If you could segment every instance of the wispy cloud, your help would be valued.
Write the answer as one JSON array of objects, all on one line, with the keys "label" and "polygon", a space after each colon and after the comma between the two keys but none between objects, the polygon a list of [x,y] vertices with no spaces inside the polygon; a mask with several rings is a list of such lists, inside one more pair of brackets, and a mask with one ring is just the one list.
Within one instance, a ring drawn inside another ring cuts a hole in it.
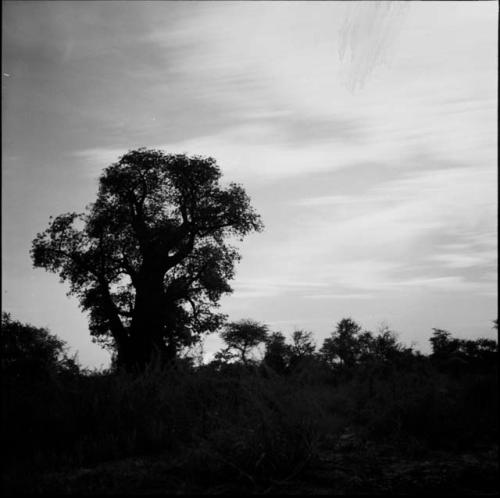
[{"label": "wispy cloud", "polygon": [[356,294],[350,293],[329,293],[327,294],[320,294],[304,295],[303,298],[307,299],[336,300],[341,299],[341,300],[364,299],[373,299],[376,295],[365,293],[360,293]]},{"label": "wispy cloud", "polygon": [[238,279],[233,287],[234,291],[234,297],[239,299],[257,298],[279,296],[283,296],[292,292],[303,292],[304,289],[312,289],[323,288],[329,285],[324,282],[293,281],[291,280],[260,277],[262,278],[250,278]]}]

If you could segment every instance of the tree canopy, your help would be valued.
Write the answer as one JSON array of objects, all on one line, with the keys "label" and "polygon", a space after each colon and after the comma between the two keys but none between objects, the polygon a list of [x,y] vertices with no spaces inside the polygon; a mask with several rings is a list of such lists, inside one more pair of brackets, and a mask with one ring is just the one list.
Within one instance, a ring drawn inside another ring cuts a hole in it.
[{"label": "tree canopy", "polygon": [[223,322],[225,316],[214,311],[222,295],[232,290],[228,282],[234,276],[234,263],[239,260],[238,250],[227,241],[231,237],[243,237],[253,231],[260,231],[263,227],[260,217],[251,206],[249,198],[242,186],[234,183],[224,187],[220,185],[221,171],[213,158],[172,154],[141,148],[127,153],[117,162],[106,168],[100,178],[97,200],[88,206],[85,213],[64,213],[51,220],[47,229],[37,235],[33,242],[31,253],[34,265],[59,274],[62,281],[70,282],[70,293],[77,296],[83,309],[89,312],[91,334],[100,342],[116,350],[118,365],[143,367],[155,355],[163,360],[174,359],[179,346],[192,344],[201,333],[215,331]]},{"label": "tree canopy", "polygon": [[237,358],[244,364],[248,364],[250,352],[260,344],[265,343],[268,337],[268,327],[265,325],[250,319],[244,319],[237,322],[231,322],[226,324],[220,335],[227,347],[218,354],[218,359],[225,360]]},{"label": "tree canopy", "polygon": [[286,337],[280,332],[273,332],[268,335],[265,344],[266,346],[264,358],[264,363],[277,372],[282,374],[286,372],[292,357],[292,349],[290,345],[286,343]]},{"label": "tree canopy", "polygon": [[361,353],[362,341],[359,340],[362,333],[362,327],[350,318],[344,318],[337,324],[336,329],[329,337],[325,339],[320,351],[326,361],[332,363],[338,360],[342,366],[353,366]]}]

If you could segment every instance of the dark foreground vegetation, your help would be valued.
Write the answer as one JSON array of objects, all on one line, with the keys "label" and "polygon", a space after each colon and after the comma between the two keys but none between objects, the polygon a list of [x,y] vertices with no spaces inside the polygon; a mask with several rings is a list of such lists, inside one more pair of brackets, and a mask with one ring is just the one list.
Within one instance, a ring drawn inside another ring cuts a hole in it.
[{"label": "dark foreground vegetation", "polygon": [[[343,320],[318,350],[310,333],[297,330],[290,343],[279,333],[268,333],[267,328],[249,320],[227,325],[222,335],[227,345],[210,364],[200,364],[187,356],[161,368],[150,365],[138,374],[115,368],[100,372],[81,370],[76,361],[65,354],[64,343],[45,330],[20,323],[4,313],[2,317],[2,413],[3,491],[10,493],[118,493],[157,494],[220,493],[353,494],[376,493],[418,494],[431,491],[446,494],[493,494],[498,492],[498,383],[496,342],[485,339],[463,341],[442,330],[435,330],[431,337],[432,354],[425,356],[401,345],[387,328],[376,334],[365,332],[351,319]],[[264,348],[260,361],[253,354],[258,343]]]}]

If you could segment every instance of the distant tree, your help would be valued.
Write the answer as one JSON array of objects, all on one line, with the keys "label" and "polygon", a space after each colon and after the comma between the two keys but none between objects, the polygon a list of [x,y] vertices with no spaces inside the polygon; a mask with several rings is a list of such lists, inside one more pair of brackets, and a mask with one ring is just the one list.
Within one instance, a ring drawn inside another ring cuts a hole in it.
[{"label": "distant tree", "polygon": [[383,342],[380,339],[380,335],[376,336],[370,331],[362,331],[357,335],[357,340],[355,344],[355,362],[363,360],[369,358],[371,358],[377,354],[376,351],[383,348],[382,347]]},{"label": "distant tree", "polygon": [[383,325],[378,331],[377,335],[373,336],[370,342],[369,349],[371,357],[378,361],[387,362],[393,362],[408,350],[412,348],[407,348],[401,344],[398,340],[397,334],[386,325]]},{"label": "distant tree", "polygon": [[301,358],[313,355],[316,349],[316,345],[314,340],[313,333],[308,331],[302,330],[295,330],[292,335],[292,339],[291,352],[293,356]]},{"label": "distant tree", "polygon": [[461,343],[459,339],[453,338],[450,332],[443,329],[433,328],[433,334],[430,339],[432,350],[432,357],[436,359],[441,359],[449,357],[454,354],[458,353],[460,350]]},{"label": "distant tree", "polygon": [[498,364],[498,344],[496,340],[484,338],[470,339],[461,339],[453,337],[451,333],[442,329],[433,329],[433,334],[430,340],[432,348],[431,358],[441,370],[457,375],[466,372],[472,372],[487,371]]},{"label": "distant tree", "polygon": [[65,372],[76,373],[80,370],[74,357],[68,357],[66,350],[66,343],[56,336],[52,334],[45,328],[39,328],[13,319],[9,313],[2,312],[1,325],[1,336],[2,356],[1,361],[2,373],[9,378],[27,378],[32,379],[41,378],[52,373],[60,373]]},{"label": "distant tree", "polygon": [[278,373],[285,373],[290,363],[292,355],[292,347],[286,343],[286,337],[280,332],[273,332],[266,338],[265,347],[264,363]]},{"label": "distant tree", "polygon": [[194,343],[201,333],[218,330],[225,317],[215,311],[222,294],[232,292],[228,282],[233,276],[235,263],[239,258],[238,252],[226,240],[233,235],[242,238],[249,232],[262,230],[260,218],[251,207],[249,198],[241,186],[233,183],[223,188],[219,183],[221,172],[214,159],[171,154],[142,148],[128,152],[116,163],[106,168],[100,178],[97,200],[88,207],[85,214],[67,213],[52,219],[48,228],[34,239],[31,253],[34,265],[59,274],[62,280],[70,283],[70,292],[78,297],[82,308],[89,312],[91,334],[100,343],[109,346],[116,351],[118,365],[128,368],[143,367],[154,357],[166,362],[176,357],[179,348]]},{"label": "distant tree", "polygon": [[290,368],[294,368],[307,362],[313,358],[316,350],[316,344],[312,332],[301,330],[295,330],[292,335],[292,343],[290,347]]},{"label": "distant tree", "polygon": [[246,319],[235,322],[231,322],[225,325],[220,335],[227,347],[218,354],[216,359],[223,361],[227,361],[235,358],[248,365],[249,360],[249,356],[252,350],[261,344],[266,342],[268,335],[268,330],[267,326],[250,319]]},{"label": "distant tree", "polygon": [[493,363],[496,361],[498,353],[498,342],[492,339],[480,338],[473,340],[462,340],[460,350],[463,352],[466,359],[476,363]]},{"label": "distant tree", "polygon": [[350,367],[354,366],[361,356],[365,349],[365,343],[370,340],[369,336],[361,337],[362,327],[349,317],[341,320],[336,326],[336,330],[332,332],[331,336],[325,339],[320,350],[321,356],[329,363],[333,365],[337,364],[342,367]]}]

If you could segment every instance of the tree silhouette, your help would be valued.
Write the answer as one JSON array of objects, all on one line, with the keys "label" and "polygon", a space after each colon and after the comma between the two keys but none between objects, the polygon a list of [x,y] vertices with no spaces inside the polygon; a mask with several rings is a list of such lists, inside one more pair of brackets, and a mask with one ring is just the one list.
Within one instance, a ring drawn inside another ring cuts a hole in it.
[{"label": "tree silhouette", "polygon": [[235,263],[239,258],[238,252],[226,241],[231,235],[241,238],[252,231],[259,231],[263,228],[260,218],[251,207],[249,198],[241,186],[233,183],[224,188],[219,184],[221,172],[214,159],[168,154],[161,151],[141,148],[127,153],[116,163],[106,168],[100,178],[97,199],[84,214],[69,213],[60,215],[51,221],[48,228],[34,239],[31,252],[34,265],[59,274],[62,281],[70,282],[70,292],[78,297],[82,308],[89,312],[91,334],[99,341],[115,349],[117,354],[117,364],[127,368],[144,367],[154,356],[165,362],[174,358],[180,346],[192,344],[201,333],[216,330],[223,321],[224,316],[213,311],[223,293],[232,292],[228,282],[233,276]]},{"label": "tree silhouette", "polygon": [[292,350],[290,345],[286,343],[286,337],[280,332],[274,332],[270,334],[266,340],[266,346],[264,358],[264,363],[278,373],[282,374],[286,372],[290,362],[292,354]]},{"label": "tree silhouette", "polygon": [[220,334],[227,346],[224,350],[217,354],[217,359],[226,361],[234,358],[238,358],[246,365],[249,360],[248,356],[252,349],[267,341],[268,330],[267,326],[250,319],[245,319],[237,322],[228,323]]},{"label": "tree silhouette", "polygon": [[369,332],[365,332],[361,334],[361,339],[365,338],[364,344],[366,345],[367,351],[364,355],[372,360],[383,362],[393,363],[402,355],[408,354],[408,352],[412,348],[407,348],[398,342],[397,334],[386,325],[382,325],[378,331],[378,335],[374,335]]},{"label": "tree silhouette", "polygon": [[441,359],[446,358],[450,356],[459,352],[460,348],[460,340],[452,337],[451,333],[443,329],[433,328],[433,334],[430,339],[432,350],[432,356],[437,359]]},{"label": "tree silhouette", "polygon": [[292,355],[299,358],[303,358],[314,354],[316,346],[312,332],[307,331],[303,330],[295,330],[292,335],[292,342],[291,349]]},{"label": "tree silhouette", "polygon": [[356,363],[365,350],[365,344],[370,338],[361,334],[362,328],[352,318],[343,319],[337,324],[336,329],[329,337],[325,339],[321,348],[320,353],[327,362],[331,364],[338,362],[340,366],[351,367]]},{"label": "tree silhouette", "polygon": [[431,358],[438,365],[446,370],[454,371],[456,373],[472,368],[477,370],[486,369],[497,363],[498,355],[498,344],[496,340],[484,338],[470,339],[460,339],[452,336],[451,332],[441,329],[433,328],[433,334],[430,339],[432,350]]},{"label": "tree silhouette", "polygon": [[313,358],[316,348],[315,339],[314,341],[313,333],[305,330],[295,330],[292,335],[292,343],[290,346],[290,369],[294,369],[300,365],[303,365]]}]

